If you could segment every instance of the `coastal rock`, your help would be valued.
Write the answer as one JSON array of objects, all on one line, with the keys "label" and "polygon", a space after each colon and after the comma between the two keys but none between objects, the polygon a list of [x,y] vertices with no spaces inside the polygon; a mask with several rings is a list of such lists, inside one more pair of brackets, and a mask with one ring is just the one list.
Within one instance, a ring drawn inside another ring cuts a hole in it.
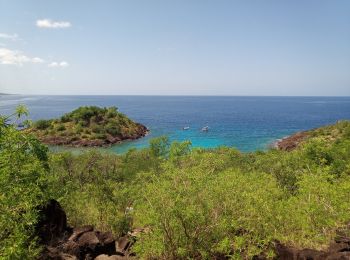
[{"label": "coastal rock", "polygon": [[276,147],[281,150],[287,151],[291,151],[297,148],[300,143],[305,140],[309,137],[309,134],[306,132],[299,132],[297,133],[292,135],[288,137],[284,138],[280,140],[276,143]]}]

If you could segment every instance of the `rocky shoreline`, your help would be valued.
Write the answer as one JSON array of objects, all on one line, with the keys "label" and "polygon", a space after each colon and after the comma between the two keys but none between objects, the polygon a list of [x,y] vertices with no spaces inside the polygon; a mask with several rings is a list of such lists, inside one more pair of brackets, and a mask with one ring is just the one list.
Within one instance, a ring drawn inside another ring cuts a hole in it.
[{"label": "rocky shoreline", "polygon": [[272,144],[273,148],[280,150],[287,151],[291,151],[295,149],[304,141],[309,137],[309,135],[308,131],[301,131],[303,132],[298,132],[289,136],[279,139],[275,142]]},{"label": "rocky shoreline", "polygon": [[55,146],[62,146],[79,148],[80,147],[106,147],[126,141],[131,141],[139,139],[148,135],[150,131],[147,127],[137,122],[138,128],[136,133],[132,135],[118,136],[113,137],[109,135],[106,139],[102,139],[86,140],[87,139],[72,140],[71,138],[62,136],[46,136],[38,137],[40,141],[48,145]]},{"label": "rocky shoreline", "polygon": [[27,128],[23,130],[36,136],[42,142],[48,145],[57,146],[80,147],[101,147],[108,146],[128,140],[135,140],[143,137],[147,135],[150,130],[144,125],[134,121],[118,111],[118,108],[114,106],[110,107],[86,106],[82,106],[70,112],[65,114],[58,118],[37,120]]}]

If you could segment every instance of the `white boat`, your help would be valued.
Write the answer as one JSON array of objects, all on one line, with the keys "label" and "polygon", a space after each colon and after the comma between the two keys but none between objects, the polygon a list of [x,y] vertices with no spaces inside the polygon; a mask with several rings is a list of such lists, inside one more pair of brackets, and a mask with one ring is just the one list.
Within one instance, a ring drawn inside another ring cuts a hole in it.
[{"label": "white boat", "polygon": [[185,126],[184,128],[183,126],[183,130],[189,130],[191,128],[189,126]]},{"label": "white boat", "polygon": [[207,126],[204,127],[200,130],[203,132],[207,132],[209,129],[209,127]]}]

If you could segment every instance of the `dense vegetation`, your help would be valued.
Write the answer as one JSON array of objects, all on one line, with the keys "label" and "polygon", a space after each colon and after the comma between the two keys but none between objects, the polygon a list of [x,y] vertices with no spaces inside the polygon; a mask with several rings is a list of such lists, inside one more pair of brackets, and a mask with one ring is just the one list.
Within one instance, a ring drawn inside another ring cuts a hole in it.
[{"label": "dense vegetation", "polygon": [[22,115],[27,113],[23,107],[19,107],[14,115],[7,117],[0,117],[0,259],[30,259],[34,257],[39,253],[33,233],[34,226],[37,220],[37,207],[45,203],[51,194],[48,189],[48,175],[49,177],[48,166],[47,147],[43,145],[35,138],[29,135],[24,135],[8,122],[13,117],[15,117],[15,125]]},{"label": "dense vegetation", "polygon": [[[136,227],[147,227],[149,231],[142,234],[134,248],[138,256],[144,259],[151,258],[168,259],[211,258],[215,255],[230,255],[235,259],[250,258],[261,253],[273,257],[273,242],[278,240],[285,244],[301,247],[322,248],[334,237],[336,230],[345,226],[350,220],[350,121],[345,121],[313,131],[308,140],[292,152],[272,150],[249,153],[242,153],[234,149],[225,147],[214,149],[191,149],[191,142],[175,142],[170,144],[165,136],[152,140],[148,149],[132,150],[122,155],[106,154],[90,151],[74,155],[68,152],[49,154],[46,159],[46,150],[33,138],[17,131],[11,126],[6,125],[3,120],[1,126],[0,167],[1,175],[1,212],[5,213],[1,220],[0,257],[14,256],[16,250],[10,245],[15,244],[20,252],[36,253],[33,246],[27,242],[35,219],[35,207],[47,197],[58,199],[66,211],[71,225],[92,224],[102,230],[110,230],[117,235],[124,234]],[[27,148],[21,149],[22,140],[29,140]],[[30,218],[19,218],[21,214],[28,214]],[[13,229],[9,223],[17,223]],[[47,185],[44,194],[41,188]],[[15,212],[12,207],[18,207]]]},{"label": "dense vegetation", "polygon": [[42,120],[36,121],[28,131],[32,133],[45,143],[49,144],[58,145],[91,146],[100,146],[115,143],[127,139],[135,139],[144,136],[147,131],[146,127],[138,123],[136,123],[123,114],[119,112],[116,107],[102,108],[94,106],[90,106],[88,107],[81,107],[71,112],[64,115],[60,119]]}]

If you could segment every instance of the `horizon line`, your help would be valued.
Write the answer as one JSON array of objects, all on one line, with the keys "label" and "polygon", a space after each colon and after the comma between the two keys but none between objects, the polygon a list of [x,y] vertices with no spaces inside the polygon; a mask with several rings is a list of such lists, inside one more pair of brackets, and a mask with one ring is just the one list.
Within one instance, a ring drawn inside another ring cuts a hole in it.
[{"label": "horizon line", "polygon": [[36,94],[14,93],[0,93],[0,97],[2,95],[9,95],[36,96],[128,96],[149,97],[350,97],[350,95],[220,95],[192,94],[137,94]]}]

